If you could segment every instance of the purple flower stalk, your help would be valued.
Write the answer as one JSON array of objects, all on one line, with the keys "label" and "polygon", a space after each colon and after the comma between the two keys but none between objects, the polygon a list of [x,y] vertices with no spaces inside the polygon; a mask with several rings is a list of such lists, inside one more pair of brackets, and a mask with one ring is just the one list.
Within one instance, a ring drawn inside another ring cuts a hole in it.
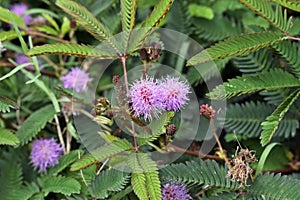
[{"label": "purple flower stalk", "polygon": [[163,99],[162,100],[164,104],[164,109],[169,111],[172,110],[176,112],[177,111],[185,105],[188,101],[189,100],[188,93],[190,93],[188,85],[181,81],[180,81],[178,77],[177,78],[173,77],[168,77],[158,85],[162,88],[162,95]]},{"label": "purple flower stalk", "polygon": [[162,96],[160,90],[157,83],[153,81],[153,77],[146,77],[146,79],[142,79],[133,83],[129,91],[129,95],[131,99],[132,105],[132,109],[134,112],[134,116],[139,117],[144,116],[145,121],[146,120],[151,120],[153,116],[157,118],[163,107],[161,100]]},{"label": "purple flower stalk", "polygon": [[31,152],[30,156],[31,162],[33,165],[35,169],[39,167],[39,173],[46,171],[46,168],[57,164],[60,157],[63,153],[63,151],[62,147],[58,144],[56,142],[53,138],[49,139],[43,139],[35,140],[33,143]]},{"label": "purple flower stalk", "polygon": [[188,193],[187,189],[185,185],[181,183],[173,183],[171,182],[164,185],[163,184],[162,193],[162,200],[188,200],[192,199],[190,195]]},{"label": "purple flower stalk", "polygon": [[85,72],[81,69],[77,67],[76,68],[72,68],[70,72],[66,75],[61,78],[61,79],[63,82],[63,87],[67,88],[68,89],[73,89],[77,92],[80,92],[86,89],[88,82],[92,81],[92,78],[90,78],[88,73]]},{"label": "purple flower stalk", "polygon": [[[18,15],[18,16],[22,16],[28,9],[28,6],[22,3],[18,3],[20,4],[15,4],[11,6],[10,11]],[[26,15],[22,17],[24,18],[23,19],[24,23],[28,25],[31,21],[32,20],[32,16],[30,15]]]}]

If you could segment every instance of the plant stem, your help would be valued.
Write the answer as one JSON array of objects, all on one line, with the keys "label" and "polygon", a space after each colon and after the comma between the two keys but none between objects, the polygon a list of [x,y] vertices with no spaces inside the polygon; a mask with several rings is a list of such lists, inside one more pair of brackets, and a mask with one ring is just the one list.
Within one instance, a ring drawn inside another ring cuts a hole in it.
[{"label": "plant stem", "polygon": [[59,120],[56,114],[55,113],[54,117],[56,124],[56,126],[58,134],[59,139],[64,152],[65,154],[66,152],[65,145],[62,134],[61,128],[59,122]]},{"label": "plant stem", "polygon": [[[127,75],[126,62],[126,58],[127,60],[126,56],[121,56],[120,59],[122,63],[124,76],[124,80],[126,89],[126,94],[128,94],[129,89]],[[131,128],[133,133],[134,145],[134,151],[136,152],[138,151],[138,147],[136,139],[136,135],[135,130],[134,123],[131,119]]]},{"label": "plant stem", "polygon": [[291,36],[287,36],[287,39],[296,40],[296,41],[300,41],[300,38],[295,37]]},{"label": "plant stem", "polygon": [[210,123],[212,131],[214,135],[215,139],[217,143],[221,154],[223,158],[227,164],[229,169],[231,168],[231,164],[227,156],[226,150],[225,152],[222,146],[220,141],[216,132],[216,129],[214,124],[213,119],[210,119]]}]

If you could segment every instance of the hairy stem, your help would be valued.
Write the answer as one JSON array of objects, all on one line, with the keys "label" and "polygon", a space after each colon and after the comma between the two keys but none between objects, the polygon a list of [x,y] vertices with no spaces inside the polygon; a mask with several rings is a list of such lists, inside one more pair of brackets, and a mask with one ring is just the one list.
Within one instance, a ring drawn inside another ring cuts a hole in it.
[{"label": "hairy stem", "polygon": [[[124,76],[124,79],[126,90],[127,95],[129,90],[127,75],[126,62],[126,60],[127,58],[125,56],[121,56],[123,57],[120,57],[122,63]],[[137,143],[135,130],[134,123],[131,119],[131,128],[133,133],[134,141],[134,151],[138,152],[136,151],[138,151],[138,147]]]}]

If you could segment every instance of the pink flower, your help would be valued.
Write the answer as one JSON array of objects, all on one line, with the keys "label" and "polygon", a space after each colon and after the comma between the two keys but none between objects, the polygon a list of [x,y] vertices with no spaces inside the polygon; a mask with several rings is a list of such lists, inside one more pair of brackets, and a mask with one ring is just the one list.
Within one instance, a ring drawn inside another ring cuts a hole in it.
[{"label": "pink flower", "polygon": [[[18,15],[18,16],[22,16],[28,9],[28,6],[22,3],[18,3],[20,4],[13,4],[10,9],[10,11]],[[31,21],[32,20],[32,16],[30,15],[26,15],[22,17],[24,18],[23,19],[24,23],[28,25]]]},{"label": "pink flower", "polygon": [[70,72],[66,75],[61,78],[61,79],[63,82],[63,87],[67,88],[68,89],[73,89],[77,92],[80,92],[86,89],[87,87],[88,82],[92,81],[92,78],[90,78],[88,73],[85,72],[81,69],[77,67],[78,68],[72,68]]},{"label": "pink flower", "polygon": [[63,151],[62,147],[58,144],[56,142],[53,138],[49,139],[43,139],[35,140],[33,143],[31,152],[30,156],[31,162],[35,168],[39,168],[39,172],[43,172],[46,171],[46,168],[57,164],[60,157],[63,153]]}]

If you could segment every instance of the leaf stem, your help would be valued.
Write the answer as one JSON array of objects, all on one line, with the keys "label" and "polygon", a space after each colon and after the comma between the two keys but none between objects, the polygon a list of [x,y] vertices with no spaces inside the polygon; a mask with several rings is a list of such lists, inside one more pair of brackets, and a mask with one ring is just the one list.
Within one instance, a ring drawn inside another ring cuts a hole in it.
[{"label": "leaf stem", "polygon": [[224,150],[217,134],[216,131],[215,125],[213,120],[211,117],[210,121],[210,125],[214,136],[219,148],[221,156],[220,157],[225,160],[225,161],[227,164],[229,169],[231,168],[231,164],[227,156],[227,154],[225,150]]},{"label": "leaf stem", "polygon": [[[127,72],[126,65],[126,61],[127,57],[125,56],[121,56],[120,59],[122,63],[124,76],[124,80],[126,89],[126,94],[128,94],[129,88],[128,83]],[[136,152],[138,151],[138,147],[137,143],[135,130],[134,123],[131,119],[131,127],[133,135],[134,143],[134,151]]]}]

